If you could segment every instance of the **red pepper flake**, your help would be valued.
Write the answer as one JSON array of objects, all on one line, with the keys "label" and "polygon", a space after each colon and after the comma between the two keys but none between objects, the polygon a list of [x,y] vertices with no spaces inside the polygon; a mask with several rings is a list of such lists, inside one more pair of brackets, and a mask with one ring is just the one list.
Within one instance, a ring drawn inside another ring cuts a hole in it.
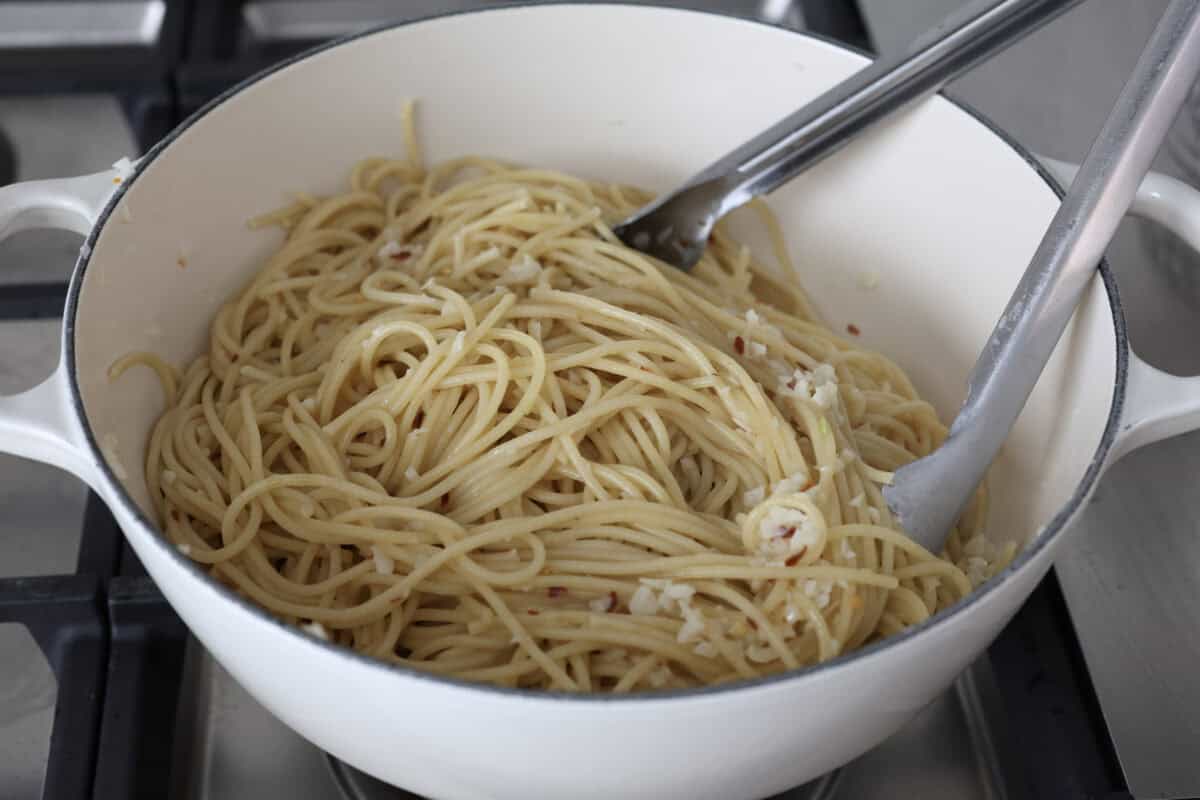
[{"label": "red pepper flake", "polygon": [[751,618],[747,618],[747,622],[752,629],[757,630],[758,628],[756,622]]},{"label": "red pepper flake", "polygon": [[534,616],[539,615],[540,612],[536,609],[528,609],[526,614],[532,615]]},{"label": "red pepper flake", "polygon": [[859,336],[861,332],[858,326],[852,323],[847,325],[847,329],[848,333],[854,336]]},{"label": "red pepper flake", "polygon": [[567,593],[567,588],[562,586],[552,586],[547,589],[547,596],[553,599],[561,597]]},{"label": "red pepper flake", "polygon": [[618,602],[618,597],[615,591],[609,591],[609,600],[608,604],[607,611],[612,611],[617,608]]},{"label": "red pepper flake", "polygon": [[390,255],[390,258],[395,261],[405,261],[409,259],[411,255],[410,251],[404,250],[396,252]]},{"label": "red pepper flake", "polygon": [[807,546],[804,546],[796,553],[788,558],[785,562],[786,566],[795,566],[804,556],[807,550]]},{"label": "red pepper flake", "polygon": [[743,355],[745,351],[745,342],[742,336],[737,336],[734,340],[734,349],[738,355]]},{"label": "red pepper flake", "polygon": [[450,498],[448,493],[443,495],[442,495],[440,503],[442,509],[447,509],[450,503]]},{"label": "red pepper flake", "polygon": [[784,531],[781,538],[788,539],[792,538],[796,531],[796,526],[788,526]]},{"label": "red pepper flake", "polygon": [[786,385],[789,390],[795,390],[796,386],[796,380],[793,378],[788,381]]},{"label": "red pepper flake", "polygon": [[422,426],[424,418],[424,414],[423,410],[419,410],[414,417],[413,424],[413,428],[419,428]]}]

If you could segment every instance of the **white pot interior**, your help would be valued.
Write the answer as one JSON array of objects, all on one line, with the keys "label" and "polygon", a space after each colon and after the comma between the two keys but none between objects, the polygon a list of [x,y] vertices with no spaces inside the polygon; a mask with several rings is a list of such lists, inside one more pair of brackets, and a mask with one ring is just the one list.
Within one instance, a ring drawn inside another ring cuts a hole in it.
[{"label": "white pot interior", "polygon": [[[152,374],[138,369],[112,384],[106,370],[115,359],[133,350],[149,350],[179,365],[206,349],[207,328],[218,307],[280,242],[279,232],[249,232],[245,220],[287,202],[289,191],[334,192],[344,186],[349,167],[362,156],[402,152],[399,110],[406,97],[419,100],[419,130],[428,160],[480,153],[663,190],[862,66],[864,59],[828,44],[754,23],[677,10],[591,5],[508,9],[452,16],[376,33],[308,58],[250,85],[186,128],[128,188],[98,237],[81,286],[75,334],[78,379],[86,414],[97,440],[108,440],[132,499],[147,510],[142,461],[149,431],[163,405]],[[965,377],[1057,204],[1053,192],[1019,155],[968,114],[938,98],[878,129],[772,196],[804,283],[836,331],[857,324],[866,343],[896,360],[947,419],[962,398]],[[996,539],[1025,538],[1037,531],[1069,497],[1093,458],[1109,413],[1115,369],[1113,322],[1104,290],[1098,280],[1048,368],[994,470],[990,533]],[[752,225],[745,235],[767,257],[766,238]]]}]

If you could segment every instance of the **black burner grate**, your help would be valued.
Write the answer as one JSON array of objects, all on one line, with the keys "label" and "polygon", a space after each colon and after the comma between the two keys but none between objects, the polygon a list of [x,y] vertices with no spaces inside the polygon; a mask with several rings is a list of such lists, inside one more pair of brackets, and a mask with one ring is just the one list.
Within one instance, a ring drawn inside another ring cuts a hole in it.
[{"label": "black burner grate", "polygon": [[108,634],[104,612],[101,582],[97,575],[72,575],[0,579],[0,623],[20,623],[28,629],[49,663],[58,682],[58,694],[42,797],[46,800],[74,800],[90,796],[98,735],[100,702],[103,697]]},{"label": "black burner grate", "polygon": [[15,155],[10,140],[0,131],[0,185],[5,185],[15,180],[16,176],[16,172]]}]

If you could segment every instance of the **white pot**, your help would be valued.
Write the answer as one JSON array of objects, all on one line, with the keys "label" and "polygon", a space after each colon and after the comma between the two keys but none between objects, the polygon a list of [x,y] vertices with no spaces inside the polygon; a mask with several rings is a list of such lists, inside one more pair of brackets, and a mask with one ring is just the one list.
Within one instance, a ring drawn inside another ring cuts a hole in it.
[{"label": "white pot", "polygon": [[[48,381],[25,394],[0,398],[0,449],[63,466],[86,480],[111,507],[136,552],[174,608],[221,664],[264,705],[321,748],[371,774],[435,798],[675,798],[727,800],[763,797],[810,779],[850,760],[895,731],[981,653],[1045,573],[1066,529],[1106,465],[1128,448],[1200,425],[1200,383],[1155,371],[1130,352],[1112,274],[1102,268],[993,470],[992,536],[1030,540],[1014,565],[963,603],[899,635],[824,665],[735,687],[621,699],[525,693],[439,679],[362,657],[286,627],[220,586],[163,540],[149,515],[142,463],[148,432],[162,407],[152,376],[132,373],[113,385],[105,373],[116,357],[147,348],[179,364],[204,350],[210,318],[278,242],[273,234],[248,232],[244,220],[280,204],[288,190],[334,191],[360,156],[400,151],[400,100],[419,97],[424,142],[431,160],[475,151],[663,190],[862,66],[863,57],[821,41],[763,25],[695,12],[632,6],[579,5],[514,7],[443,17],[375,32],[327,47],[250,81],[212,103],[142,158],[133,177],[114,185],[115,173],[0,188],[0,233],[43,223],[89,232],[69,291],[61,366]],[[896,359],[947,417],[961,399],[966,375],[1057,205],[1056,191],[1032,160],[971,113],[940,97],[896,118],[777,192],[772,199],[811,292],[835,328],[858,324],[865,342]],[[1187,187],[1156,176],[1144,188],[1136,211],[1162,221],[1193,244],[1200,242],[1200,201]],[[878,288],[862,289],[863,273],[879,275]]]}]

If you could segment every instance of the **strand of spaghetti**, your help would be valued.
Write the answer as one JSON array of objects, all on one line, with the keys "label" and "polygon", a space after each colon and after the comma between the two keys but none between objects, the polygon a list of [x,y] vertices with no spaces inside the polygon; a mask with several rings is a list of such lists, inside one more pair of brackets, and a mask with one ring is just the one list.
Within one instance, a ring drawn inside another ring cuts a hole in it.
[{"label": "strand of spaghetti", "polygon": [[544,671],[554,687],[570,690],[576,689],[577,685],[555,661],[550,659],[515,618],[502,601],[491,588],[480,583],[477,588],[483,598],[513,635],[517,643]]}]

